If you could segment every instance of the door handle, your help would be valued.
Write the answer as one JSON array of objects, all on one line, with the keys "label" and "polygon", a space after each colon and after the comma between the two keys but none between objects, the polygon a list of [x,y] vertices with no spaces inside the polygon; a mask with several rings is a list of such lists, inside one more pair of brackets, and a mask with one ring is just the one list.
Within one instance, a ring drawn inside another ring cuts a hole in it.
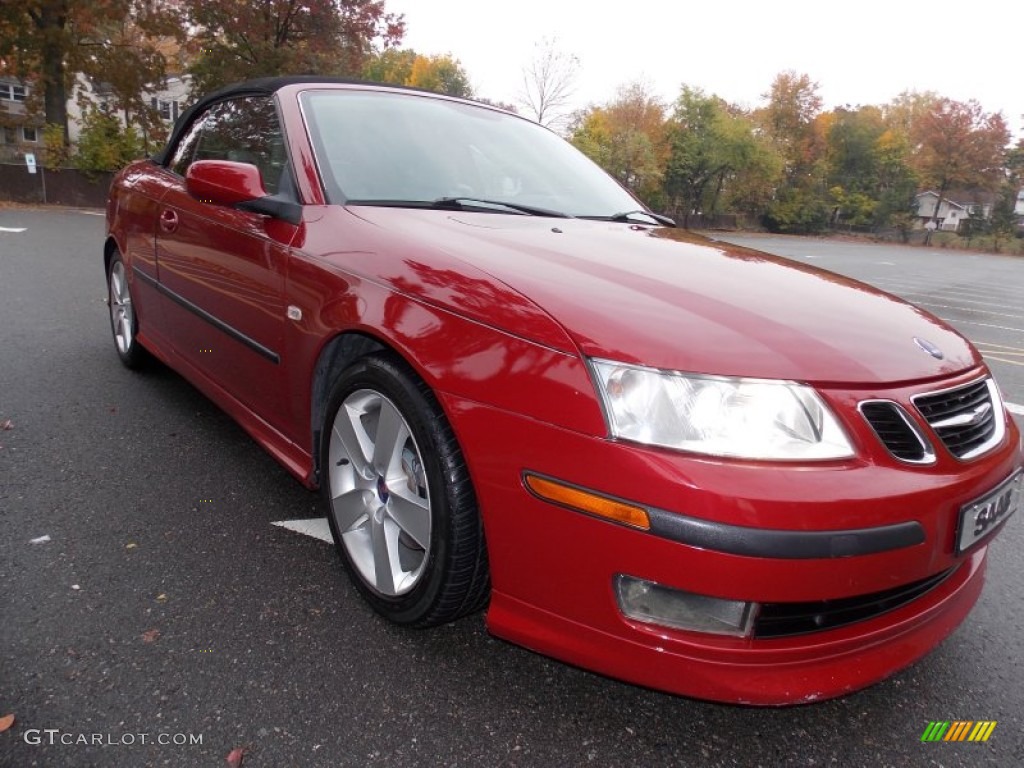
[{"label": "door handle", "polygon": [[176,230],[179,222],[178,216],[174,210],[170,209],[165,209],[161,211],[159,218],[160,227],[164,232],[171,233]]}]

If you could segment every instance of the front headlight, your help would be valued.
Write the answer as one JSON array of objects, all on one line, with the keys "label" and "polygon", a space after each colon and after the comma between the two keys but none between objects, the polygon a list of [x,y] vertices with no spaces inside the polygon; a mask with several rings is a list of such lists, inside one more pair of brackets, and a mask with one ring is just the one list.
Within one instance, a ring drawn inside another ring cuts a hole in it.
[{"label": "front headlight", "polygon": [[683,374],[592,358],[591,364],[612,436],[642,443],[718,456],[765,460],[819,460],[845,458],[853,455],[852,446],[836,418],[813,389],[793,382]]}]

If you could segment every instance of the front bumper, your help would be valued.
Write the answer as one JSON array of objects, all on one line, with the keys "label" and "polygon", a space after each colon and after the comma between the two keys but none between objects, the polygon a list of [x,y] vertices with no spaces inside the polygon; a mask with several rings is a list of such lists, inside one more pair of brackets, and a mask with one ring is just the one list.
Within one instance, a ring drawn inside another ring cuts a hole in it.
[{"label": "front bumper", "polygon": [[[929,652],[965,618],[982,590],[988,541],[958,557],[953,544],[959,507],[1006,479],[1020,464],[1020,436],[1011,422],[1002,446],[974,462],[940,461],[929,467],[904,467],[871,446],[867,429],[854,435],[859,447],[857,459],[811,467],[700,458],[583,435],[478,403],[447,396],[443,400],[469,462],[484,519],[494,590],[486,624],[495,635],[570,663],[637,684],[704,699],[764,705],[801,703],[841,695],[885,678]],[[628,620],[619,612],[612,580],[621,573],[701,595],[762,603],[786,603],[834,600],[891,590],[952,569],[950,576],[915,600],[881,614],[835,628],[785,637],[737,638],[676,630]],[[533,471],[686,518],[721,523],[731,527],[798,533],[881,529],[911,522],[923,535],[879,551],[818,550],[799,557],[777,557],[714,549],[713,542],[690,543],[610,523],[542,501],[525,489],[522,472]]]},{"label": "front bumper", "polygon": [[777,640],[723,642],[717,637],[702,638],[631,622],[616,632],[607,632],[533,606],[495,589],[487,618],[488,629],[497,636],[552,657],[615,678],[669,692],[722,702],[763,706],[808,703],[853,692],[885,678],[927,654],[963,621],[982,592],[986,562],[984,549],[973,553],[953,578],[914,604],[871,620],[837,630]]}]

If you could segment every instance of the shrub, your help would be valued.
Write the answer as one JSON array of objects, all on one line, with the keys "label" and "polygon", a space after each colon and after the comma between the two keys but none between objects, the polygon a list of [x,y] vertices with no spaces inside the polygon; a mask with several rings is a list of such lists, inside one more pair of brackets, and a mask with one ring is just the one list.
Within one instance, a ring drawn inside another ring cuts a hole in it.
[{"label": "shrub", "polygon": [[82,121],[82,128],[74,158],[77,168],[88,174],[116,170],[143,156],[144,152],[141,139],[133,126],[125,127],[115,115],[95,108],[89,108]]},{"label": "shrub", "polygon": [[43,148],[41,162],[46,170],[55,170],[68,165],[70,161],[71,149],[66,143],[63,127],[58,124],[50,123],[45,125],[42,132]]},{"label": "shrub", "polygon": [[810,234],[823,231],[827,226],[830,212],[828,206],[809,191],[800,189],[787,189],[780,192],[778,198],[770,203],[764,215],[763,222],[768,230],[774,232],[801,234]]}]

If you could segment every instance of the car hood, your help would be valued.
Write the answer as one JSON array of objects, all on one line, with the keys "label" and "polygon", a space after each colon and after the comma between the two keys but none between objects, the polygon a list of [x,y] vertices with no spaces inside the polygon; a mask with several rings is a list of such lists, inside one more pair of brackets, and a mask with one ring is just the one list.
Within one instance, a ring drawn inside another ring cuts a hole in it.
[{"label": "car hood", "polygon": [[[359,206],[348,210],[363,220],[389,231],[421,265],[436,256],[448,267],[453,257],[471,274],[485,273],[510,291],[487,309],[475,302],[469,313],[515,334],[530,337],[530,323],[516,327],[525,305],[552,318],[585,355],[667,369],[712,374],[789,379],[819,383],[895,383],[947,376],[978,365],[981,359],[964,338],[929,313],[855,280],[753,250],[707,239],[684,230],[582,220]],[[915,343],[916,337],[942,351],[938,360]],[[453,311],[467,313],[454,294],[448,299]],[[538,341],[552,344],[550,332]]]}]

